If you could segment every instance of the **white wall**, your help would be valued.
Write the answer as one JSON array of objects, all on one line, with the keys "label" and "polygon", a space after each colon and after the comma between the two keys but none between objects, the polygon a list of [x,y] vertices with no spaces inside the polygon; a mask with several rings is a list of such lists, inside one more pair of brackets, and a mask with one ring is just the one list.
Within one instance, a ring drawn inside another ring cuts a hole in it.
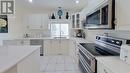
[{"label": "white wall", "polygon": [[[99,34],[109,33],[110,37],[111,36],[117,37],[130,39],[130,22],[129,18],[130,20],[130,16],[129,12],[130,14],[130,9],[127,8],[130,7],[130,0],[116,0],[116,16],[117,22],[116,29],[114,30],[89,30],[85,29],[86,35],[86,40],[90,42],[94,42],[95,38],[96,35]],[[98,7],[98,4],[104,2],[102,1],[107,1],[105,0],[90,0],[92,1],[88,1],[88,3],[86,7],[81,11],[81,19],[85,19],[87,13],[91,12],[97,5]]]},{"label": "white wall", "polygon": [[23,12],[20,12],[24,10],[22,10],[17,6],[16,5],[16,10],[15,15],[8,15],[8,33],[0,33],[0,45],[2,45],[2,40],[4,40],[10,38],[17,38],[21,37],[23,32],[22,33],[23,29],[21,28],[22,26],[21,22],[22,18],[21,20],[21,13]]}]

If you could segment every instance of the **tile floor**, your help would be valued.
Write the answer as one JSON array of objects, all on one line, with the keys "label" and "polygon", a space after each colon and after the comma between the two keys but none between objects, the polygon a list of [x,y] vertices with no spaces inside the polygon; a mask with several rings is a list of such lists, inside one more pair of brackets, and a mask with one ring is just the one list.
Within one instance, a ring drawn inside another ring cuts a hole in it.
[{"label": "tile floor", "polygon": [[40,73],[81,73],[80,69],[79,69],[78,65],[72,57],[68,56],[64,56],[58,55],[60,56],[45,56],[41,57],[41,62]]}]

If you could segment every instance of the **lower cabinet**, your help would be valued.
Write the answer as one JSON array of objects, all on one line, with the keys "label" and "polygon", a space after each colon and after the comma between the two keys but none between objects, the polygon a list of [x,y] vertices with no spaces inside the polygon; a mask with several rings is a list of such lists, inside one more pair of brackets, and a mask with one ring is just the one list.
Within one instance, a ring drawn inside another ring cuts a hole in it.
[{"label": "lower cabinet", "polygon": [[44,55],[51,55],[52,53],[50,52],[53,52],[51,46],[51,40],[47,39],[45,40],[44,41]]},{"label": "lower cabinet", "polygon": [[78,51],[79,53],[78,49],[77,44],[75,40],[72,40],[68,43],[70,43],[70,51],[69,49],[70,54],[69,52],[70,56],[72,56],[74,58],[77,63],[78,63],[79,58],[78,57]]},{"label": "lower cabinet", "polygon": [[68,55],[69,51],[69,40],[67,39],[53,39],[49,40],[44,40],[44,51],[45,55]]},{"label": "lower cabinet", "polygon": [[60,50],[59,54],[68,55],[69,53],[69,48],[70,50],[69,45],[69,40],[67,39],[61,39],[60,46],[59,50]]},{"label": "lower cabinet", "polygon": [[110,72],[112,71],[110,70],[105,66],[101,63],[99,62],[97,62],[97,73],[112,73],[114,72]]},{"label": "lower cabinet", "polygon": [[3,45],[8,45],[6,46],[11,45],[15,45],[19,46],[24,45],[30,45],[30,40],[26,40],[16,39],[14,40],[5,40],[3,41]]}]

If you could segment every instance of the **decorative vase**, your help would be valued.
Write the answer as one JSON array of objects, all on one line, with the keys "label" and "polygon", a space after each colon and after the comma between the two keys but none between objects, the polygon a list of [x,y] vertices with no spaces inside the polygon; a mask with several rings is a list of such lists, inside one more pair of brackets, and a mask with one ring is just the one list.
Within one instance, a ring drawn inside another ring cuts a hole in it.
[{"label": "decorative vase", "polygon": [[51,19],[55,19],[54,12],[51,17]]},{"label": "decorative vase", "polygon": [[61,19],[62,14],[63,16],[63,12],[60,6],[59,9],[57,13],[58,13],[59,19]]},{"label": "decorative vase", "polygon": [[67,11],[66,14],[66,19],[69,19],[69,15]]}]

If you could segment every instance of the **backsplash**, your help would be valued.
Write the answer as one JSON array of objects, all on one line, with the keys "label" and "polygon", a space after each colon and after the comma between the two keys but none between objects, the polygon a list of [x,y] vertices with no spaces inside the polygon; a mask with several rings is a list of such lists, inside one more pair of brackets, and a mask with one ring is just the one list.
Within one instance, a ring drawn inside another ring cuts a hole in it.
[{"label": "backsplash", "polygon": [[[35,38],[46,37],[50,37],[50,31],[48,30],[29,30],[24,34],[28,34],[30,36],[28,37]],[[23,34],[23,36],[24,36],[24,35]]]},{"label": "backsplash", "polygon": [[86,29],[84,30],[86,34],[86,41],[91,42],[93,43],[95,40],[95,36],[98,35],[104,35],[104,33],[108,33],[108,36],[117,37],[119,38],[130,39],[130,30],[88,30]]}]

